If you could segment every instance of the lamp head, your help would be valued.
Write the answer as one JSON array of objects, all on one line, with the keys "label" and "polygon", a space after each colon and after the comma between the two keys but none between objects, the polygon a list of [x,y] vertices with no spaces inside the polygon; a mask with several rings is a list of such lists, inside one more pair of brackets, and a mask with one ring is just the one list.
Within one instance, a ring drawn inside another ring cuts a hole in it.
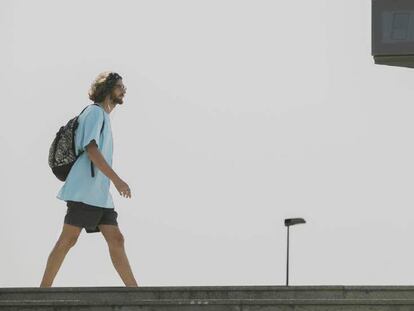
[{"label": "lamp head", "polygon": [[306,223],[306,221],[302,218],[287,218],[289,219],[285,219],[284,222],[285,226],[289,226],[299,224]]}]

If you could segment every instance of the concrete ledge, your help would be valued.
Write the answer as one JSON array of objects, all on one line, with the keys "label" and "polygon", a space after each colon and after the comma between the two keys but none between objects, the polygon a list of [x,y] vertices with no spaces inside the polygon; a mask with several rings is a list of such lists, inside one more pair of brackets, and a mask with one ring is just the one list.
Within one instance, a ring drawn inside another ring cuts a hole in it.
[{"label": "concrete ledge", "polygon": [[0,311],[11,311],[41,311],[75,310],[79,311],[134,310],[148,311],[165,310],[177,310],[252,311],[287,310],[316,311],[335,310],[372,311],[377,310],[414,311],[414,286],[269,286],[193,286],[191,287],[140,287],[136,288],[118,287],[96,287],[8,288],[0,288]]}]

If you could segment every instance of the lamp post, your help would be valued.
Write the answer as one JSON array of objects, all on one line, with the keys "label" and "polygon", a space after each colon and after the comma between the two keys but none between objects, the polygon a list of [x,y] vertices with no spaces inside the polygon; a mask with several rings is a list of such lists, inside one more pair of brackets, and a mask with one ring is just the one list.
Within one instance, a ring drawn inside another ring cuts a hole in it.
[{"label": "lamp post", "polygon": [[286,278],[286,286],[290,285],[289,284],[289,227],[293,225],[305,223],[307,222],[302,218],[289,218],[284,220],[284,223],[287,228],[287,259]]}]

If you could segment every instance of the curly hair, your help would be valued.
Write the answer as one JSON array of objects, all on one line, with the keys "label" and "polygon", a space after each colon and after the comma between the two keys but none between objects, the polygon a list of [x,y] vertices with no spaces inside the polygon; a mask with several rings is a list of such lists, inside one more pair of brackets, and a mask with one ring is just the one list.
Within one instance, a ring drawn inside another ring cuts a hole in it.
[{"label": "curly hair", "polygon": [[88,92],[89,99],[96,103],[103,102],[106,96],[111,93],[115,85],[118,80],[123,78],[117,73],[110,71],[106,71],[99,74],[92,83]]}]

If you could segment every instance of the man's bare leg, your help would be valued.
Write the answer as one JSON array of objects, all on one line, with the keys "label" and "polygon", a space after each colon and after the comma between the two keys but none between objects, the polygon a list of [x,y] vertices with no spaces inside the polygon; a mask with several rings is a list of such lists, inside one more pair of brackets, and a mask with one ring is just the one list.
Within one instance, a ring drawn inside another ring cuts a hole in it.
[{"label": "man's bare leg", "polygon": [[114,225],[99,225],[100,230],[104,236],[107,242],[112,262],[116,270],[120,276],[126,287],[139,287],[133,275],[127,256],[125,252],[123,235],[121,233],[118,226]]},{"label": "man's bare leg", "polygon": [[68,224],[64,224],[61,235],[56,243],[49,256],[44,274],[41,283],[39,287],[51,287],[55,277],[57,273],[60,268],[63,261],[70,248],[74,246],[80,233],[82,228]]}]

